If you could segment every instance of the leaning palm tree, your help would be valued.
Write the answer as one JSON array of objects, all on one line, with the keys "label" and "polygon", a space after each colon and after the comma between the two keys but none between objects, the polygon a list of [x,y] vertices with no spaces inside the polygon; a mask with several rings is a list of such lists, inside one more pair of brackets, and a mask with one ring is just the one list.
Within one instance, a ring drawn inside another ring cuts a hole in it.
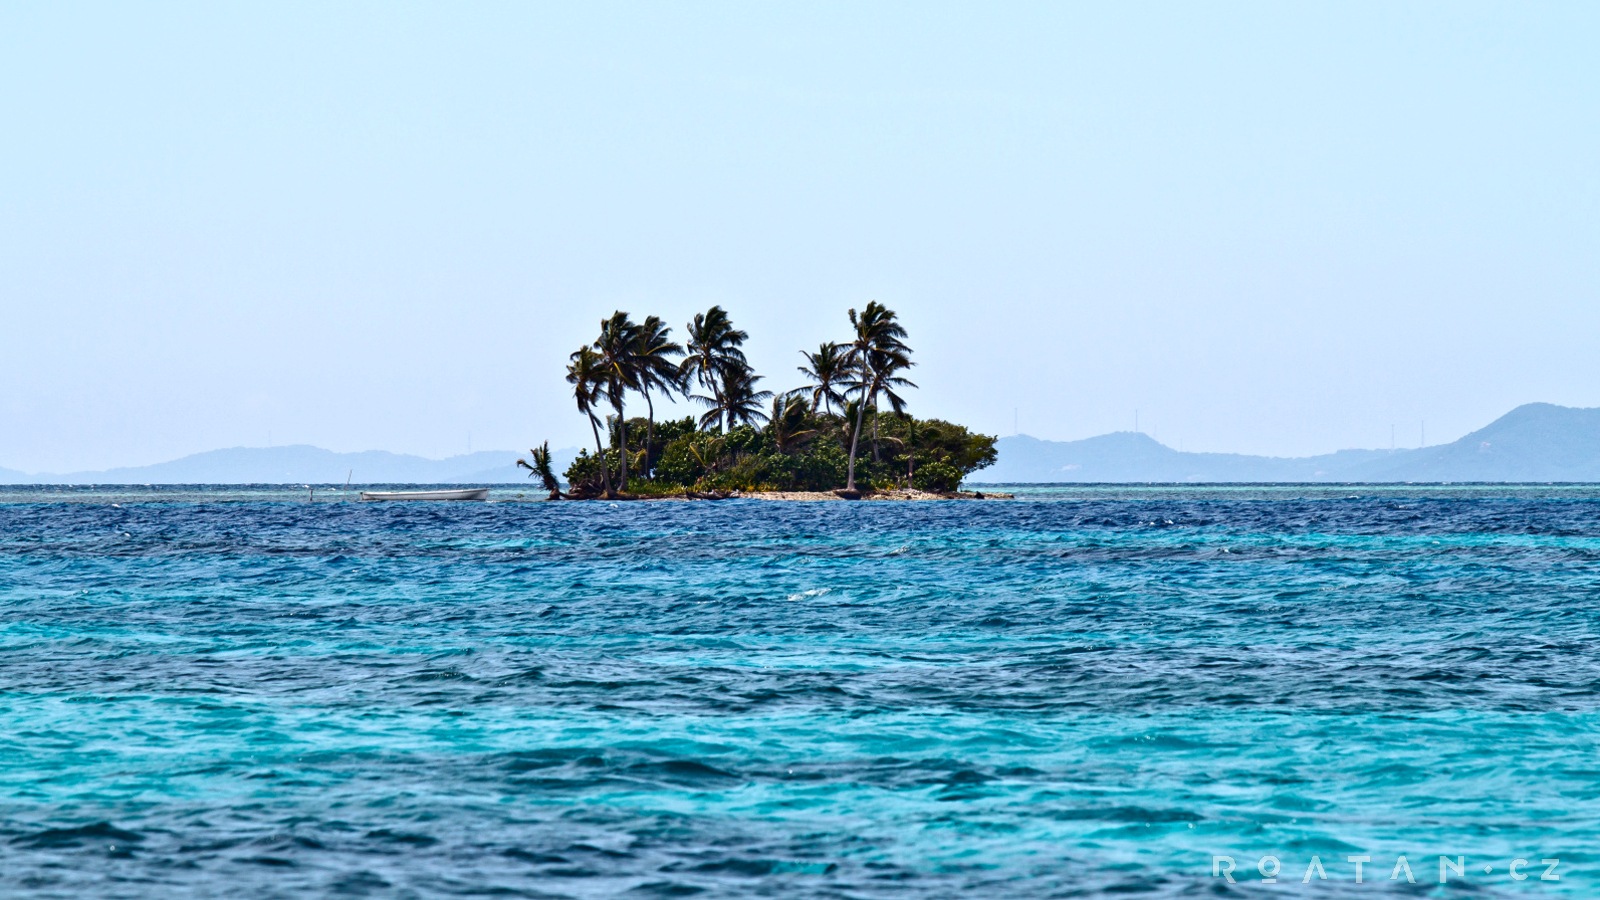
[{"label": "leaning palm tree", "polygon": [[798,371],[816,384],[811,390],[811,409],[814,414],[821,406],[831,413],[832,402],[843,402],[843,395],[838,389],[848,378],[846,367],[846,353],[840,345],[834,342],[823,342],[815,353],[800,352],[807,361],[807,365],[798,367]]},{"label": "leaning palm tree", "polygon": [[639,326],[634,354],[635,372],[638,389],[644,396],[648,412],[643,474],[648,478],[651,474],[650,450],[653,446],[653,404],[651,396],[652,389],[661,391],[669,400],[675,390],[683,390],[683,377],[675,358],[683,354],[683,347],[669,339],[671,331],[658,316],[647,317]]},{"label": "leaning palm tree", "polygon": [[897,386],[915,386],[898,373],[914,365],[910,360],[911,349],[903,342],[908,332],[896,321],[896,314],[876,301],[871,301],[859,315],[855,309],[849,310],[849,320],[855,335],[849,346],[849,358],[858,392],[855,427],[852,431],[848,461],[846,490],[855,491],[855,465],[860,434],[867,406],[875,404],[877,397],[886,392],[896,412],[903,412],[904,400],[890,388]]},{"label": "leaning palm tree", "polygon": [[640,326],[632,322],[627,313],[617,310],[611,317],[601,322],[601,333],[594,343],[604,374],[607,398],[615,410],[620,427],[621,487],[626,491],[628,470],[628,454],[624,402],[627,391],[639,388],[637,352]]},{"label": "leaning palm tree", "polygon": [[574,395],[579,412],[588,416],[593,431],[605,494],[609,497],[614,495],[609,478],[609,468],[604,447],[599,435],[599,423],[595,410],[605,389],[606,375],[602,368],[600,356],[589,346],[583,346],[570,355],[566,379],[574,388]]},{"label": "leaning palm tree", "polygon": [[722,392],[725,380],[725,370],[731,366],[747,366],[747,360],[740,346],[748,337],[747,333],[733,328],[726,312],[719,306],[714,306],[703,314],[696,314],[687,327],[688,341],[686,355],[680,367],[685,385],[692,380],[707,390],[709,394],[694,398],[706,403],[718,414],[709,418],[702,416],[701,428],[709,427],[709,423],[715,423],[720,427],[723,421],[721,413],[728,407]]},{"label": "leaning palm tree", "polygon": [[560,483],[553,471],[551,454],[547,440],[541,446],[530,450],[531,463],[521,458],[515,462],[518,467],[528,469],[530,478],[535,477],[539,478],[545,490],[549,491],[549,499],[554,500],[559,499],[561,495]]}]

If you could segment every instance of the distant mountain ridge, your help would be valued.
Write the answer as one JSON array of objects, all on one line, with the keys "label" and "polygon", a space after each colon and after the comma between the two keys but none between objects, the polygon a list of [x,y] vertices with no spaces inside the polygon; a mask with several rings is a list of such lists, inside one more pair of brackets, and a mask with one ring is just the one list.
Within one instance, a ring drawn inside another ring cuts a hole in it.
[{"label": "distant mountain ridge", "polygon": [[1220,453],[1188,453],[1168,448],[1143,433],[1121,432],[1076,441],[1052,442],[1021,435],[999,439],[997,464],[974,475],[973,483],[1264,482],[1420,482],[1424,481],[1549,482],[1600,482],[1600,409],[1562,407],[1544,402],[1522,405],[1479,430],[1448,444],[1409,450],[1347,450],[1312,457],[1282,458]]},{"label": "distant mountain ridge", "polygon": [[[0,484],[343,484],[348,479],[355,484],[476,484],[521,483],[527,481],[527,471],[516,468],[515,461],[521,454],[510,451],[483,451],[437,460],[411,455],[377,451],[340,453],[302,444],[267,448],[232,448],[205,452],[154,465],[62,474],[30,474],[0,469]],[[564,472],[577,450],[553,450],[556,472]]]},{"label": "distant mountain ridge", "polygon": [[1573,408],[1537,403],[1520,406],[1483,428],[1449,444],[1412,451],[1409,458],[1379,470],[1386,480],[1429,481],[1600,481],[1600,408]]},{"label": "distant mountain ridge", "polygon": [[[1346,450],[1311,457],[1281,458],[1222,453],[1193,453],[1174,450],[1141,433],[1121,432],[1068,442],[1047,441],[1021,435],[999,439],[997,464],[976,473],[972,483],[1420,482],[1600,482],[1600,410],[1535,403],[1520,406],[1481,429],[1451,443],[1412,450]],[[516,451],[484,451],[438,460],[381,451],[341,453],[305,445],[215,450],[149,466],[60,474],[30,474],[0,468],[0,484],[343,484],[347,477],[356,484],[527,484],[526,472],[515,467]],[[556,473],[563,473],[578,451],[572,448],[553,451]]]}]

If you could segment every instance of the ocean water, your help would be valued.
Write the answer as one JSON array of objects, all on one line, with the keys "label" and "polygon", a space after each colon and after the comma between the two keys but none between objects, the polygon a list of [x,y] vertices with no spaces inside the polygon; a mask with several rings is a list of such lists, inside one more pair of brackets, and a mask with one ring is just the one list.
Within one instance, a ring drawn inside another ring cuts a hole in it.
[{"label": "ocean water", "polygon": [[[262,488],[0,489],[0,896],[13,897],[993,897],[1593,897],[1600,892],[1600,490],[1592,487],[1023,487],[1015,501],[902,503],[603,503],[357,504],[341,493]],[[1370,857],[1357,884],[1350,856]]]}]

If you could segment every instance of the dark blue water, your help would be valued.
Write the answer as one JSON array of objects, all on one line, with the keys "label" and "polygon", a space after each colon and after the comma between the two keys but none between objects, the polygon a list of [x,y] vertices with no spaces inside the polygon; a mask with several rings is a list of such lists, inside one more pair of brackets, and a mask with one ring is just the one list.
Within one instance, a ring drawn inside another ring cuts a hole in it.
[{"label": "dark blue water", "polygon": [[[1595,896],[1600,830],[1600,491],[1588,488],[1043,489],[1003,502],[308,504],[297,492],[192,490],[0,492],[0,895],[65,897],[506,895],[598,897]],[[1261,885],[1263,855],[1279,859],[1278,884]],[[1234,859],[1233,885],[1212,870],[1217,855]],[[1439,885],[1439,856],[1463,865]],[[1372,857],[1357,884],[1350,855]]]}]

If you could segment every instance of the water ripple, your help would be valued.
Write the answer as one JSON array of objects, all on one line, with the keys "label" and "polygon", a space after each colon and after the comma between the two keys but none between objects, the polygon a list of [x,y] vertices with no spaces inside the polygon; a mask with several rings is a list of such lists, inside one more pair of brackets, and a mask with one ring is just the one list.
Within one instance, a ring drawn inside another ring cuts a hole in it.
[{"label": "water ripple", "polygon": [[[1402,852],[1431,880],[1439,853],[1493,865],[1427,896],[1589,896],[1600,831],[1600,612],[1600,492],[1550,489],[1342,488],[1066,489],[1011,503],[312,505],[262,489],[0,492],[0,838],[6,896],[785,896],[845,897],[1266,896],[1271,886],[1225,883],[1210,874],[1213,854],[1234,855],[1251,875],[1261,854],[1278,854],[1295,884],[1315,853],[1331,874],[1295,896],[1388,896],[1388,869]],[[1502,875],[1512,857],[1565,859],[1563,881],[1514,884]],[[1358,886],[1343,859],[1364,852],[1384,871]]]}]

